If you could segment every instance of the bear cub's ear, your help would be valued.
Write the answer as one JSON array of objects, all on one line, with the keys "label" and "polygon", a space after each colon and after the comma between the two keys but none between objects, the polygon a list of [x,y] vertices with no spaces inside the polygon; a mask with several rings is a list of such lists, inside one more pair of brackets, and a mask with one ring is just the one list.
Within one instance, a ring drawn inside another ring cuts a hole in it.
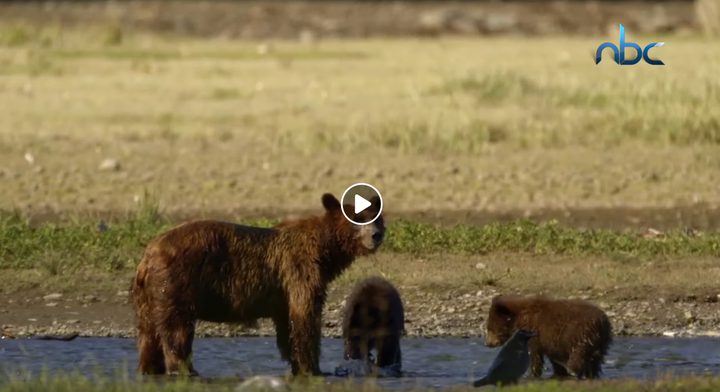
[{"label": "bear cub's ear", "polygon": [[329,193],[325,193],[322,197],[322,202],[325,209],[329,212],[340,210],[341,206],[340,207],[340,203],[336,197]]},{"label": "bear cub's ear", "polygon": [[512,301],[511,297],[496,296],[492,301],[491,307],[491,311],[495,313],[504,317],[512,318],[515,316],[515,312],[513,310],[511,305]]}]

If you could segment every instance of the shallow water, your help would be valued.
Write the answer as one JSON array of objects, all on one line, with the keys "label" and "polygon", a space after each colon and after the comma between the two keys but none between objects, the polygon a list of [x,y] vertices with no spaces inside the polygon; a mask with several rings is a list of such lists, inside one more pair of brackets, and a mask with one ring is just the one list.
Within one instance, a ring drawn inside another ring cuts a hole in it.
[{"label": "shallow water", "polygon": [[[117,338],[79,338],[70,342],[30,340],[0,340],[0,374],[30,377],[43,371],[52,373],[65,372],[78,372],[89,375],[103,375],[109,377],[133,376],[137,358],[133,340]],[[604,365],[604,375],[608,378],[652,378],[669,374],[678,375],[720,374],[720,338],[685,338],[635,337],[631,338],[616,338]],[[407,338],[402,340],[404,378],[382,379],[379,384],[391,388],[417,387],[444,387],[468,383],[482,374],[485,368],[493,359],[497,351],[483,346],[482,339],[442,338]],[[244,337],[240,338],[208,338],[196,339],[194,347],[194,365],[204,378],[230,378],[257,375],[284,375],[288,370],[287,364],[281,361],[272,337]],[[321,369],[330,374],[342,359],[342,342],[338,339],[323,339]]]}]

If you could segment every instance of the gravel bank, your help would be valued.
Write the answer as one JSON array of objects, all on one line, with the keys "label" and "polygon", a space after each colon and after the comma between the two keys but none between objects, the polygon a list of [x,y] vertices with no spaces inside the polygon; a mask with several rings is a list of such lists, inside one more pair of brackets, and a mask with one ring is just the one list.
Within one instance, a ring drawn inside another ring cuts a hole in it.
[{"label": "gravel bank", "polygon": [[[82,336],[109,337],[134,337],[133,319],[131,307],[127,302],[127,292],[118,292],[116,296],[106,297],[83,295],[75,297],[54,293],[30,298],[18,296],[7,299],[0,307],[2,335],[7,338],[78,333]],[[576,297],[591,300],[605,310],[613,322],[615,333],[619,335],[710,336],[720,336],[720,308],[717,295],[678,297],[659,297],[654,300],[645,300],[613,298],[610,294],[603,298],[590,298],[581,294]],[[492,297],[498,293],[493,289],[462,293],[450,293],[440,296],[420,292],[407,287],[403,292],[407,318],[406,329],[409,336],[437,337],[442,336],[482,336],[484,322]],[[272,324],[264,320],[255,328],[200,322],[198,329],[199,336],[259,336],[274,335]],[[325,309],[323,335],[335,337],[340,336],[342,315],[344,303],[338,292],[331,292],[329,301]]]}]

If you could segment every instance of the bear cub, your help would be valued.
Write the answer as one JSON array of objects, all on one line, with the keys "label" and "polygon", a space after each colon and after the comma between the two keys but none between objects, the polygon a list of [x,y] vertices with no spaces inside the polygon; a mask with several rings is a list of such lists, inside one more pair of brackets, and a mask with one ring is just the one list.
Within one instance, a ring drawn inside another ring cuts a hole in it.
[{"label": "bear cub", "polygon": [[487,321],[486,346],[493,347],[501,345],[510,338],[515,330],[520,329],[538,332],[538,336],[531,338],[529,344],[531,359],[531,374],[535,377],[541,377],[543,370],[543,358],[546,357],[550,360],[555,376],[561,378],[571,375],[579,379],[585,378],[592,379],[600,376],[602,363],[612,341],[612,327],[607,315],[600,309],[589,302],[577,300],[556,300],[540,296],[525,297],[505,295],[495,297],[492,302]]},{"label": "bear cub", "polygon": [[[399,376],[402,362],[401,356],[400,339],[404,332],[404,309],[399,292],[391,283],[381,277],[371,277],[357,283],[346,301],[342,330],[344,343],[344,358],[347,364],[354,361],[371,370],[366,373],[389,376]],[[335,372],[342,376],[343,368],[339,367]],[[357,371],[345,371],[344,373],[360,373]],[[374,360],[371,353],[374,349],[376,353]]]}]

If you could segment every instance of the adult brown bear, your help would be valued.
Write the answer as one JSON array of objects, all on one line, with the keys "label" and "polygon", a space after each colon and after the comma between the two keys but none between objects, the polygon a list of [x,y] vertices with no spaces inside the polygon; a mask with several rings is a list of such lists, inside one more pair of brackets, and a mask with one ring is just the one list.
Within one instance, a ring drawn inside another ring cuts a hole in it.
[{"label": "adult brown bear", "polygon": [[343,323],[344,355],[344,360],[359,360],[369,363],[372,349],[376,350],[376,358],[373,364],[380,368],[393,367],[399,376],[402,361],[401,356],[400,340],[404,330],[404,309],[399,292],[391,283],[381,277],[370,277],[357,284],[346,301]]},{"label": "adult brown bear", "polygon": [[529,344],[531,359],[531,372],[534,377],[541,377],[543,369],[543,357],[547,355],[552,365],[555,377],[566,377],[570,373],[578,378],[596,378],[600,376],[602,363],[612,341],[612,327],[607,315],[600,309],[589,302],[578,300],[555,300],[541,296],[524,297],[511,295],[493,297],[487,323],[486,345],[492,347],[503,344],[513,333],[515,329],[520,329],[537,332],[538,336],[531,338]]},{"label": "adult brown bear", "polygon": [[[276,329],[277,345],[283,359],[290,361],[293,374],[320,374],[319,361],[322,310],[328,284],[347,268],[356,257],[373,253],[383,241],[385,230],[382,216],[369,225],[357,226],[342,216],[340,203],[332,194],[323,194],[322,201],[325,211],[324,215],[284,222],[273,228],[258,228],[217,221],[195,221],[181,225],[159,236],[148,245],[138,266],[132,289],[138,332],[139,371],[145,374],[196,374],[190,360],[196,321],[251,323],[260,318],[272,318]],[[371,200],[373,205],[354,217],[356,221],[376,215],[380,200]]]}]

